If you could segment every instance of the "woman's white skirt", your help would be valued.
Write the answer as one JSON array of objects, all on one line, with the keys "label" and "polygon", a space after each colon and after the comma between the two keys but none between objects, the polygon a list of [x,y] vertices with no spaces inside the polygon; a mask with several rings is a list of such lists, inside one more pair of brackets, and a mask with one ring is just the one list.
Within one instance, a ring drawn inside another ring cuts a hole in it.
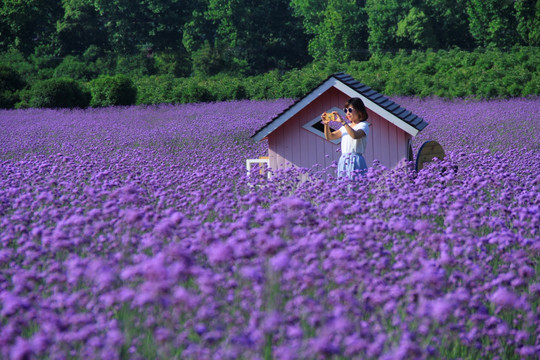
[{"label": "woman's white skirt", "polygon": [[363,175],[367,170],[367,165],[365,160],[362,154],[356,153],[352,153],[342,154],[339,159],[338,164],[338,169],[337,174],[338,178],[342,178],[346,177],[350,179],[354,179],[352,178],[359,175]]}]

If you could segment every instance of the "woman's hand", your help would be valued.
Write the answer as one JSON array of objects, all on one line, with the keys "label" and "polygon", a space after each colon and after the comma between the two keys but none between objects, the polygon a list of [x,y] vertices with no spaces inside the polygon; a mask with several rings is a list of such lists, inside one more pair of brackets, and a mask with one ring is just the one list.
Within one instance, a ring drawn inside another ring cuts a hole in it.
[{"label": "woman's hand", "polygon": [[328,125],[330,121],[331,120],[327,117],[327,113],[325,111],[321,116],[322,121],[324,125]]},{"label": "woman's hand", "polygon": [[346,121],[341,117],[339,113],[334,111],[333,113],[335,117],[336,121],[340,122],[343,125],[347,124],[346,123]]},{"label": "woman's hand", "polygon": [[321,116],[324,125],[324,133],[326,140],[335,140],[340,139],[342,135],[340,130],[334,131],[331,130],[329,126],[328,126],[330,121],[343,121],[337,112],[332,112],[331,118],[328,113],[324,112]]},{"label": "woman's hand", "polygon": [[343,125],[347,124],[346,123],[346,121],[342,118],[338,112],[334,111],[332,113],[331,111],[332,117],[328,116],[329,113],[325,112],[321,115],[321,118],[324,125],[327,125],[332,121],[340,122]]}]

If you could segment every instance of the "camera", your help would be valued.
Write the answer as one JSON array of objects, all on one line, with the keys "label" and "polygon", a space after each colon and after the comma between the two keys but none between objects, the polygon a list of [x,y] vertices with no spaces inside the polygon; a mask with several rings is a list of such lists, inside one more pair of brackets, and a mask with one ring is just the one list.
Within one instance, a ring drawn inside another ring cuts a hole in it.
[{"label": "camera", "polygon": [[330,121],[336,121],[336,115],[331,112],[326,112],[326,119]]}]

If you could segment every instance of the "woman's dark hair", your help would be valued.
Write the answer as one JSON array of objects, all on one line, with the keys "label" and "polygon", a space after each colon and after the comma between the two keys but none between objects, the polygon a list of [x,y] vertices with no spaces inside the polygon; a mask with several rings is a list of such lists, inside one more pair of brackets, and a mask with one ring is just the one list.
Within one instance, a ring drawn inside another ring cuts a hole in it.
[{"label": "woman's dark hair", "polygon": [[368,118],[368,114],[365,106],[363,102],[360,98],[356,97],[354,98],[350,98],[345,105],[345,107],[351,106],[358,111],[363,114],[363,116],[362,121],[366,121]]}]

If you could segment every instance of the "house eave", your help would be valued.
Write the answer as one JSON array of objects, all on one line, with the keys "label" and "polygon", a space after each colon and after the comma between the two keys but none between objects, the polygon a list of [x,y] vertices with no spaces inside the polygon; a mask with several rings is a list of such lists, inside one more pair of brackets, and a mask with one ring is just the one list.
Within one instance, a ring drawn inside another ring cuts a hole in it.
[{"label": "house eave", "polygon": [[336,84],[338,80],[332,77],[324,82],[309,94],[297,103],[280,115],[267,125],[264,127],[256,134],[252,137],[257,141],[260,141],[268,137],[268,135],[278,128],[321,95]]},{"label": "house eave", "polygon": [[420,131],[409,125],[399,118],[360,93],[351,88],[347,85],[336,79],[336,83],[334,87],[351,97],[359,97],[364,103],[367,108],[382,117],[402,130],[415,137]]}]

